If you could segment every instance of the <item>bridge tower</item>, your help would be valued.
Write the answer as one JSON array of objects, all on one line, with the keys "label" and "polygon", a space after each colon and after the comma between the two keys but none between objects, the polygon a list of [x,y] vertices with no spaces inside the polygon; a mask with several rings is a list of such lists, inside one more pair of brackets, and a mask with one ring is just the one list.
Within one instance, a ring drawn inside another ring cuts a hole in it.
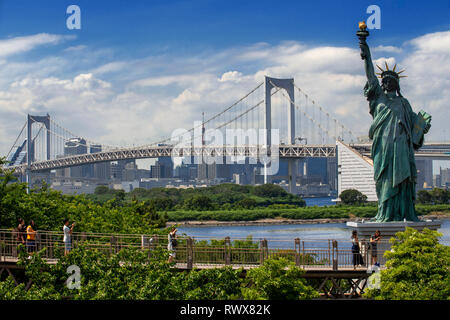
[{"label": "bridge tower", "polygon": [[47,112],[47,116],[35,116],[28,114],[27,119],[27,158],[26,181],[27,183],[31,183],[30,179],[31,167],[32,162],[35,161],[35,154],[34,143],[32,135],[32,125],[34,122],[43,123],[46,129],[46,156],[49,161],[51,157],[50,152],[50,116]]},{"label": "bridge tower", "polygon": [[[270,149],[271,143],[271,114],[272,116],[271,107],[271,92],[274,87],[282,88],[287,92],[290,102],[287,114],[287,129],[288,135],[287,139],[289,144],[295,144],[295,115],[294,80],[293,78],[287,79],[278,79],[265,76],[265,98],[264,121],[264,129],[266,130],[265,143]],[[288,175],[289,191],[294,194],[296,194],[296,192],[297,159],[288,159]],[[267,170],[265,165],[264,172],[264,183],[268,183]]]}]

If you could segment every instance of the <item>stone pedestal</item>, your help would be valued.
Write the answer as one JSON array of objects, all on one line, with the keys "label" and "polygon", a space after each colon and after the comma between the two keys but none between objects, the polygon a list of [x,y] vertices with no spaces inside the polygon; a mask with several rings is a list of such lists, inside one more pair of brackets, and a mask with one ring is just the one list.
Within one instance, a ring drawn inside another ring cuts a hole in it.
[{"label": "stone pedestal", "polygon": [[[421,231],[425,228],[432,230],[436,230],[440,228],[442,222],[438,220],[437,221],[427,220],[416,222],[409,221],[401,222],[387,222],[383,223],[371,222],[347,222],[347,227],[353,230],[356,230],[358,234],[358,238],[363,248],[368,248],[368,244],[370,243],[370,237],[375,234],[376,229],[380,231],[382,237],[377,246],[378,257],[377,261],[382,265],[386,262],[383,256],[386,251],[391,249],[391,245],[389,241],[397,232],[404,231],[408,227]],[[369,263],[371,260],[371,251],[369,248],[368,251]]]}]

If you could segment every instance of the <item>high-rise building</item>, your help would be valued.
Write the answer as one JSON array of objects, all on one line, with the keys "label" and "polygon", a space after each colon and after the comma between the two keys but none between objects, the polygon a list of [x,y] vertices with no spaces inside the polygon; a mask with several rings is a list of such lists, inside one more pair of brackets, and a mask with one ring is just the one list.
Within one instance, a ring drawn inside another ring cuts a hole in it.
[{"label": "high-rise building", "polygon": [[333,158],[327,158],[327,169],[328,183],[330,187],[331,190],[337,190],[337,162],[336,157],[331,157]]},{"label": "high-rise building", "polygon": [[117,181],[122,181],[123,179],[123,171],[128,163],[134,163],[135,165],[135,159],[127,159],[125,160],[118,160],[117,163],[111,163],[111,178]]},{"label": "high-rise building", "polygon": [[150,172],[151,178],[171,178],[173,177],[173,173],[174,165],[171,157],[159,157],[155,164],[150,167]]},{"label": "high-rise building", "polygon": [[137,166],[135,162],[130,162],[126,164],[122,172],[122,181],[129,181],[140,180],[138,179],[139,177],[138,170]]},{"label": "high-rise building", "polygon": [[437,175],[433,175],[433,187],[440,188],[442,185],[441,181],[441,177],[440,174],[435,174]]},{"label": "high-rise building", "polygon": [[444,169],[440,168],[440,172],[441,186],[446,186],[449,182],[450,184],[450,168],[446,168]]},{"label": "high-rise building", "polygon": [[[73,138],[65,143],[64,151],[64,155],[67,156],[76,155],[87,154],[87,147],[86,140],[82,138]],[[81,178],[86,177],[89,173],[89,165],[82,165],[80,166],[74,166],[70,168],[70,177],[75,178]]]},{"label": "high-rise building", "polygon": [[417,179],[417,184],[416,189],[417,191],[422,190],[426,188],[430,188],[433,184],[432,162],[432,160],[424,159],[425,160],[419,159],[417,161],[416,159]]},{"label": "high-rise building", "polygon": [[[92,168],[92,177],[97,179],[107,181],[105,180],[110,180],[111,176],[111,163],[109,162],[103,162],[99,163],[91,164]],[[90,148],[90,153],[97,153],[102,151],[102,146],[100,145],[91,145]]]}]

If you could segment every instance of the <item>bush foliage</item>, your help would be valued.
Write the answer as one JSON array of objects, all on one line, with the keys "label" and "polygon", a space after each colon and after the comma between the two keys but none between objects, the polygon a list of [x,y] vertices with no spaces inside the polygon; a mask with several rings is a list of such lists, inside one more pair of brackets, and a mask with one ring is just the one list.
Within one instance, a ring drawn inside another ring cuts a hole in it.
[{"label": "bush foliage", "polygon": [[387,259],[386,266],[386,270],[381,270],[380,285],[380,289],[369,289],[365,297],[376,299],[385,300],[446,300],[450,299],[450,247],[440,244],[438,240],[440,235],[438,232],[424,229],[423,233],[411,228],[407,228],[406,231],[397,233],[395,238],[391,239],[392,250],[385,253]]}]

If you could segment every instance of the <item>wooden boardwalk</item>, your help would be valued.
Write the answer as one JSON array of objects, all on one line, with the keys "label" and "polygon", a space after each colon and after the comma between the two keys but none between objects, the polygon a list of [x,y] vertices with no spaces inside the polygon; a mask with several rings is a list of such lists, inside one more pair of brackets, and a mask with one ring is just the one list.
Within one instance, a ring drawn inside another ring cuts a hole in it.
[{"label": "wooden boardwalk", "polygon": [[[220,268],[228,266],[236,270],[241,269],[245,272],[262,265],[266,259],[281,257],[285,258],[304,270],[302,277],[309,279],[316,279],[317,290],[326,297],[357,297],[364,292],[371,270],[364,266],[353,268],[353,255],[350,244],[332,240],[268,239],[232,241],[229,237],[222,239],[195,239],[188,237],[179,237],[176,249],[176,257],[173,269],[181,271]],[[108,255],[116,253],[125,248],[131,248],[147,250],[150,255],[153,250],[160,249],[167,250],[167,236],[154,235],[74,233],[72,241],[74,249],[81,244],[84,248],[98,250]],[[5,271],[14,278],[13,271],[24,267],[17,264],[18,260],[17,253],[18,249],[17,232],[0,230],[0,277]],[[36,241],[35,251],[44,249],[42,258],[49,264],[56,264],[59,256],[63,253],[64,245],[61,232],[39,231]],[[370,261],[370,252],[362,245],[361,253],[365,262]]]}]

